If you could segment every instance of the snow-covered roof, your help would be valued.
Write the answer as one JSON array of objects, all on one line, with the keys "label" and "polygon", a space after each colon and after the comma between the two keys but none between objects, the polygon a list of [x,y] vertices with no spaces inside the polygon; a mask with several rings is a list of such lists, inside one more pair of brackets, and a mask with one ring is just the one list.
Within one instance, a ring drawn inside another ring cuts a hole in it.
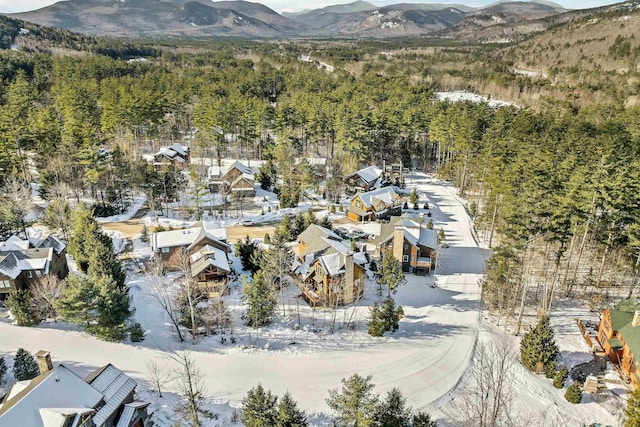
[{"label": "snow-covered roof", "polygon": [[360,176],[363,180],[369,183],[374,181],[378,179],[381,175],[383,171],[376,166],[370,166],[356,172],[356,174]]},{"label": "snow-covered roof", "polygon": [[31,242],[34,248],[53,248],[59,256],[66,248],[66,244],[56,237],[51,234],[47,234],[44,238],[37,240],[32,240]]},{"label": "snow-covered roof", "polygon": [[148,407],[149,403],[145,402],[135,401],[134,402],[128,403],[124,405],[124,408],[116,427],[129,427],[135,415],[137,410]]},{"label": "snow-covered roof", "polygon": [[250,177],[250,179],[254,179],[254,175],[252,170],[248,167],[239,161],[235,161],[232,165],[228,167],[224,174],[225,175],[234,169],[238,169],[243,175],[243,176]]},{"label": "snow-covered roof", "polygon": [[206,245],[191,256],[191,273],[192,277],[195,277],[207,268],[211,266],[226,272],[230,272],[230,269],[226,252],[220,249],[210,245]]},{"label": "snow-covered roof", "polygon": [[395,228],[402,228],[404,231],[404,235],[408,242],[415,246],[424,246],[433,249],[437,248],[437,231],[428,228],[424,225],[411,220],[405,219],[398,224]]},{"label": "snow-covered roof", "polygon": [[93,424],[100,426],[115,413],[133,391],[136,387],[136,382],[121,371],[109,363],[99,373],[92,381],[87,381],[92,387],[103,395],[105,403],[98,411],[93,418]]},{"label": "snow-covered roof", "polygon": [[188,246],[192,244],[198,236],[202,229],[194,228],[188,228],[186,229],[166,231],[153,234],[151,241],[152,249],[157,250],[164,248],[180,246]]},{"label": "snow-covered roof", "polygon": [[334,253],[332,254],[326,255],[319,257],[319,261],[320,261],[323,267],[328,274],[334,276],[343,273],[344,271],[342,268],[344,264],[342,261],[342,257],[340,253]]},{"label": "snow-covered roof", "polygon": [[13,235],[8,239],[0,244],[0,251],[10,251],[26,249],[30,248],[30,241],[20,239],[17,235]]},{"label": "snow-covered roof", "polygon": [[363,203],[366,207],[370,207],[377,201],[382,201],[386,205],[393,205],[399,196],[392,187],[386,187],[377,189],[364,193],[360,193],[353,197],[359,197]]},{"label": "snow-covered roof", "polygon": [[14,253],[10,253],[5,255],[0,255],[0,274],[11,278],[12,279],[16,279],[21,272],[20,268],[18,267],[19,261],[16,257]]},{"label": "snow-covered roof", "polygon": [[159,151],[153,156],[159,156],[161,155],[168,158],[172,160],[176,160],[182,162],[189,152],[189,146],[184,146],[178,143],[174,143],[173,145],[168,147],[164,146],[159,149]]},{"label": "snow-covered roof", "polygon": [[[102,394],[63,365],[59,366],[42,374],[30,381],[26,387],[21,387],[18,392],[11,392],[0,408],[0,425],[8,426],[48,427],[52,425],[44,422],[48,420],[54,418],[51,411],[45,412],[44,419],[39,409],[50,408],[80,408],[84,411],[90,408],[94,408],[105,398]],[[58,414],[64,412],[57,409]]]}]

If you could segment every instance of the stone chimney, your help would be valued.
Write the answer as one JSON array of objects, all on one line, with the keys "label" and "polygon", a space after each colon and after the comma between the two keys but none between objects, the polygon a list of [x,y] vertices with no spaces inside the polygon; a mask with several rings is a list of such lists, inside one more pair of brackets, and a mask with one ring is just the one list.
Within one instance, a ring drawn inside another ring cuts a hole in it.
[{"label": "stone chimney", "polygon": [[404,251],[404,229],[401,227],[397,227],[394,229],[393,250],[393,255],[398,261],[402,262],[403,255]]},{"label": "stone chimney", "polygon": [[[353,295],[354,291],[353,287],[355,282],[354,277],[355,272],[354,265],[354,256],[352,252],[350,252],[344,255],[345,259],[345,265],[344,286],[343,295]],[[346,304],[352,301],[345,301]]]},{"label": "stone chimney", "polygon": [[638,310],[637,310],[634,312],[634,316],[632,322],[632,326],[635,327],[640,325],[640,311]]},{"label": "stone chimney", "polygon": [[53,369],[53,367],[51,359],[50,352],[44,350],[40,350],[40,351],[36,353],[36,357],[41,374],[49,371]]}]

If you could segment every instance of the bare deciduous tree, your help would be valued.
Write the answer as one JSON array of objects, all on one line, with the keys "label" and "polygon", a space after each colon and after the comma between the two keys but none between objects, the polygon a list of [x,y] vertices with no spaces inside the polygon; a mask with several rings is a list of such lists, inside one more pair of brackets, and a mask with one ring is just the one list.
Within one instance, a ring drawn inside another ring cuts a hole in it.
[{"label": "bare deciduous tree", "polygon": [[[178,267],[184,274],[180,284],[182,293],[185,298],[181,303],[182,304],[186,303],[186,308],[189,313],[192,338],[194,344],[197,343],[198,329],[198,324],[197,319],[199,319],[197,305],[203,298],[202,293],[198,291],[198,286],[191,276],[190,260],[187,252],[183,250],[180,254],[178,261]],[[177,307],[178,311],[181,311],[182,307]],[[183,300],[179,294],[178,299]]]},{"label": "bare deciduous tree", "polygon": [[47,275],[30,285],[30,289],[32,296],[32,303],[40,318],[55,317],[56,312],[53,306],[54,300],[58,298],[62,289],[62,283],[57,276],[51,275]]},{"label": "bare deciduous tree", "polygon": [[178,394],[182,396],[186,401],[183,406],[179,409],[190,422],[193,427],[199,427],[201,424],[200,418],[201,406],[201,401],[206,391],[203,381],[202,374],[190,353],[186,352],[176,353],[178,352],[167,355],[178,365],[175,369],[174,372]]},{"label": "bare deciduous tree", "polygon": [[510,412],[513,395],[512,384],[515,376],[514,369],[516,357],[505,338],[491,345],[479,343],[477,347],[467,380],[455,398],[443,410],[458,426],[481,427],[514,426],[520,425],[517,419]]},{"label": "bare deciduous tree", "polygon": [[150,290],[149,295],[163,310],[174,326],[175,329],[181,342],[184,341],[179,322],[179,314],[174,303],[174,298],[167,283],[165,281],[162,274],[163,268],[161,260],[157,260],[151,265]]},{"label": "bare deciduous tree", "polygon": [[158,364],[156,360],[151,360],[147,365],[147,380],[151,383],[152,387],[158,391],[159,397],[162,397],[162,390],[164,386],[170,382],[171,378],[170,371],[165,367]]},{"label": "bare deciduous tree", "polygon": [[200,310],[200,317],[206,329],[207,334],[211,334],[213,332],[224,332],[225,329],[230,327],[232,322],[231,315],[228,309],[220,298],[210,299],[208,305]]}]

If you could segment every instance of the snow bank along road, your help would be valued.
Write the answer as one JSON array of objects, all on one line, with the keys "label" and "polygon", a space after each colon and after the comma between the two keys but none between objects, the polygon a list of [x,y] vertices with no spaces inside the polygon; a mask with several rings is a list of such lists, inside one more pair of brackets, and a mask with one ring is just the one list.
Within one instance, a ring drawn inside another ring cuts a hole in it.
[{"label": "snow bank along road", "polygon": [[[438,289],[431,288],[432,278],[411,278],[410,284],[419,284],[399,291],[395,299],[405,307],[406,316],[400,324],[400,335],[383,343],[358,350],[330,351],[315,353],[286,354],[263,351],[218,354],[203,352],[191,353],[205,376],[204,380],[209,396],[238,403],[250,388],[258,383],[278,394],[289,390],[303,409],[312,412],[326,412],[327,389],[339,386],[341,379],[355,373],[372,376],[380,392],[399,386],[414,409],[423,408],[453,389],[467,368],[477,336],[479,324],[479,282],[488,252],[478,247],[473,239],[470,220],[463,207],[454,195],[455,189],[421,174],[407,177],[408,188],[415,186],[429,198],[436,228],[444,227],[451,248],[442,251],[442,264],[438,272]],[[158,351],[141,346],[102,342],[80,332],[35,328],[23,328],[0,322],[0,353],[15,352],[19,346],[34,352],[42,348],[51,351],[55,360],[83,372],[110,362],[134,377],[143,381],[147,375],[147,363],[162,356]]]}]

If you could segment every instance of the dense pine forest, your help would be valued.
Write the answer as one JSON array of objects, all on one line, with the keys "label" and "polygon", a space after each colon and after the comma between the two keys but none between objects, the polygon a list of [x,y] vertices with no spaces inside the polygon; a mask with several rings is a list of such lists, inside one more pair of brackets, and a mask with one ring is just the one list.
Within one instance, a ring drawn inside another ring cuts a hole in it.
[{"label": "dense pine forest", "polygon": [[[423,169],[455,184],[466,201],[480,237],[490,240],[494,250],[482,288],[485,306],[516,322],[526,308],[548,313],[559,298],[584,298],[595,308],[636,292],[640,259],[640,108],[621,101],[638,89],[633,83],[616,85],[616,73],[601,72],[600,88],[556,85],[550,80],[514,74],[507,50],[497,47],[434,45],[434,41],[256,43],[244,42],[198,42],[158,43],[152,47],[53,33],[65,52],[31,49],[0,51],[0,179],[3,184],[2,224],[5,231],[20,230],[25,222],[18,189],[37,181],[40,193],[64,218],[66,201],[90,197],[110,212],[120,212],[133,192],[145,192],[152,203],[185,189],[177,170],[152,168],[141,156],[175,141],[189,141],[195,157],[219,160],[225,157],[271,160],[261,174],[274,181],[291,173],[293,157],[314,155],[328,158],[332,167],[326,190],[339,195],[343,176],[363,165],[402,161],[406,167]],[[479,90],[500,87],[519,92],[520,104],[496,109],[482,103],[437,101],[436,90],[460,89]],[[337,67],[333,72],[297,60],[299,54],[308,53]],[[191,175],[195,183],[204,182],[206,171],[196,163]],[[294,185],[317,186],[316,182],[304,180]],[[543,95],[561,92],[560,100]],[[394,56],[379,53],[396,49]],[[230,142],[224,135],[237,135]]]}]

